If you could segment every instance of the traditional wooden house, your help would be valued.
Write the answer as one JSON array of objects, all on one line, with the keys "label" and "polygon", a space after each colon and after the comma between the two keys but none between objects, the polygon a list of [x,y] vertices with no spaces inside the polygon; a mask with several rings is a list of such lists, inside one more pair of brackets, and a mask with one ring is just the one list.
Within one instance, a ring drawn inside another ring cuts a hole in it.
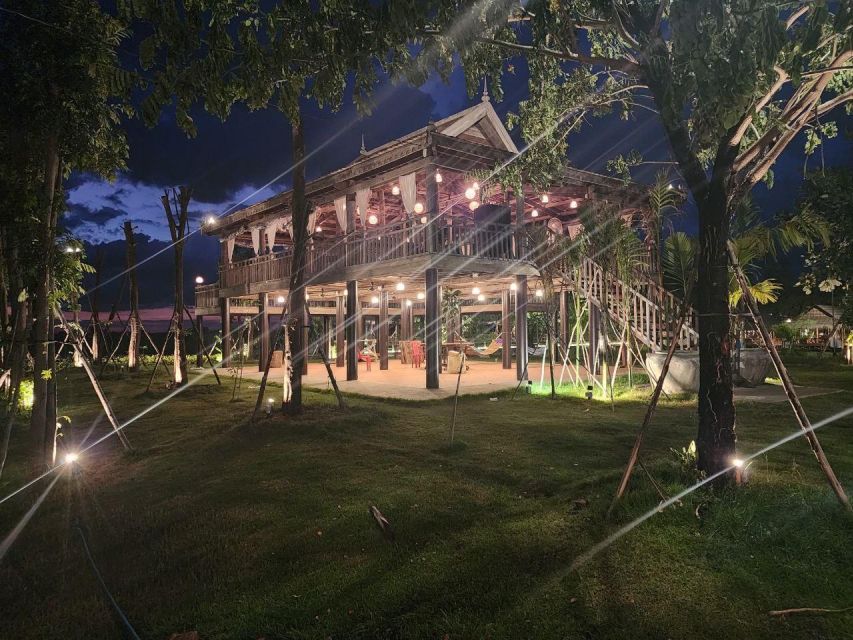
[{"label": "traditional wooden house", "polygon": [[[503,369],[516,368],[519,379],[523,376],[527,355],[527,312],[537,309],[538,272],[526,257],[522,226],[543,223],[554,233],[573,235],[579,227],[578,210],[584,202],[606,199],[630,211],[646,198],[644,190],[614,178],[572,168],[545,193],[526,186],[521,192],[503,188],[488,177],[496,169],[520,153],[485,94],[480,103],[374,149],[365,149],[348,165],[307,183],[307,196],[311,206],[306,278],[310,314],[323,317],[323,338],[336,354],[336,366],[345,367],[347,380],[357,379],[365,317],[376,320],[376,352],[380,369],[388,369],[389,326],[393,325],[401,341],[412,339],[414,317],[424,317],[426,388],[438,388],[442,346],[441,288],[461,292],[462,312],[499,311]],[[205,224],[204,232],[220,238],[219,282],[196,288],[198,314],[221,314],[225,353],[231,353],[232,316],[259,316],[260,362],[264,362],[270,346],[270,317],[279,315],[287,298],[292,256],[291,192],[286,192]],[[645,315],[647,335],[656,330],[652,295],[644,303],[633,301],[637,313]],[[586,285],[611,286],[590,271]],[[566,301],[561,299],[563,326]],[[445,342],[454,338],[445,330]]]}]

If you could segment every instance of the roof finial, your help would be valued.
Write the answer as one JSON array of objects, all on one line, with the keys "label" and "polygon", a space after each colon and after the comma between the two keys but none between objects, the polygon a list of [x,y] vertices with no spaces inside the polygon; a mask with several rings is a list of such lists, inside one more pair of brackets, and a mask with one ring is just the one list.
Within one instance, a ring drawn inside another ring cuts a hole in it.
[{"label": "roof finial", "polygon": [[481,101],[484,102],[488,102],[490,101],[490,97],[488,92],[487,81],[487,76],[484,76],[483,88],[483,92],[481,97]]},{"label": "roof finial", "polygon": [[366,149],[364,135],[362,131],[361,138],[361,145],[360,152],[361,154],[365,154],[367,150]]}]

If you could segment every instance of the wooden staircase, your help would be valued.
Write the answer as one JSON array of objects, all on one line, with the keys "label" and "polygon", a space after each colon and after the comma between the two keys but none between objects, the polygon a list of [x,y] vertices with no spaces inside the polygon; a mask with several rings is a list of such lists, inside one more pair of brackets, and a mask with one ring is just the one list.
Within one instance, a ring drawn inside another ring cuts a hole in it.
[{"label": "wooden staircase", "polygon": [[[666,351],[672,340],[672,330],[676,324],[682,301],[652,280],[647,273],[638,272],[635,282],[630,285],[604,270],[600,265],[585,257],[580,266],[561,269],[563,283],[576,290],[615,322],[619,329],[623,331],[627,321],[635,338],[648,347],[656,351]],[[682,350],[693,350],[698,348],[698,335],[695,311],[691,306],[688,310],[685,322],[678,336],[678,348]]]}]

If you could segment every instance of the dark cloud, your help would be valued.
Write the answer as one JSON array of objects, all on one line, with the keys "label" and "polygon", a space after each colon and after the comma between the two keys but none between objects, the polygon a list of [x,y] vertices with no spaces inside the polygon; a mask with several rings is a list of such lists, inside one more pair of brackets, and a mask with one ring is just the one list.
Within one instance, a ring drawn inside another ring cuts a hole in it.
[{"label": "dark cloud", "polygon": [[88,207],[83,204],[69,204],[67,212],[61,221],[64,227],[72,231],[85,224],[103,225],[117,218],[126,216],[126,212],[122,210],[110,207],[104,207],[92,208]]}]

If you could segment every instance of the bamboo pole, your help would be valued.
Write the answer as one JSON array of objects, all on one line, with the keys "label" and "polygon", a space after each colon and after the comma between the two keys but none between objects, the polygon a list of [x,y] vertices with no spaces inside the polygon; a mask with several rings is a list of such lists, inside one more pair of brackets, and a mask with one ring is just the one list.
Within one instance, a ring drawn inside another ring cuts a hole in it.
[{"label": "bamboo pole", "polygon": [[758,311],[756,302],[750,290],[749,285],[739,263],[731,242],[729,242],[727,248],[730,261],[750,314],[761,335],[766,349],[771,357],[796,418],[815,456],[822,471],[842,506],[849,511],[853,510],[843,487],[837,478],[824,452],[815,432],[803,407],[785,366],[780,357],[762,317]]}]

